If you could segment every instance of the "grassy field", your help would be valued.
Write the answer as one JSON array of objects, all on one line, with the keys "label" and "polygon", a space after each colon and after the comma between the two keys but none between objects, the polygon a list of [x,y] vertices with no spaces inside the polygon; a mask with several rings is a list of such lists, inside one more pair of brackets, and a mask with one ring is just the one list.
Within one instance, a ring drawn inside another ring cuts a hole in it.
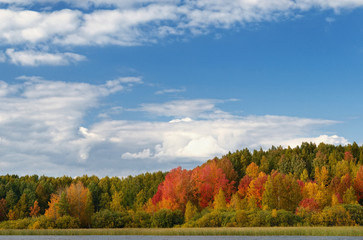
[{"label": "grassy field", "polygon": [[0,230],[0,235],[234,235],[255,236],[290,235],[313,236],[363,236],[363,227],[262,227],[260,228],[257,227],[253,228],[182,228],[154,229],[156,228],[146,229],[127,228],[121,229],[54,229],[26,230],[6,229]]}]

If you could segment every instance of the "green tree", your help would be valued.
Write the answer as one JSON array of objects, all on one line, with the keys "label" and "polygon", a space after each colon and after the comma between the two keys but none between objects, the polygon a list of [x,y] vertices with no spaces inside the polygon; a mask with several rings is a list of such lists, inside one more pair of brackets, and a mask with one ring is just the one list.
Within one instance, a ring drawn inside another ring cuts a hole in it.
[{"label": "green tree", "polygon": [[5,200],[6,198],[7,205],[9,209],[13,208],[16,204],[18,200],[17,196],[13,190],[11,189],[7,192]]},{"label": "green tree", "polygon": [[69,215],[70,208],[67,198],[66,192],[62,192],[60,196],[59,201],[57,204],[58,208],[57,207],[59,216],[62,216]]},{"label": "green tree", "polygon": [[137,194],[135,202],[134,207],[136,211],[140,211],[142,210],[145,203],[145,193],[143,189]]},{"label": "green tree", "polygon": [[124,210],[124,208],[121,203],[123,202],[123,196],[122,192],[114,192],[113,197],[112,195],[112,200],[110,204],[110,209],[115,212],[120,212]]}]

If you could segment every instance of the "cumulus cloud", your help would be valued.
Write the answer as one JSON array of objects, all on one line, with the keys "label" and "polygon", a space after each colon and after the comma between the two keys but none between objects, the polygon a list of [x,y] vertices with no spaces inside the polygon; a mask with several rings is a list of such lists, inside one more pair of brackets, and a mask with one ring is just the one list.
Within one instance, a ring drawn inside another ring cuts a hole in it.
[{"label": "cumulus cloud", "polygon": [[86,57],[78,54],[68,52],[64,53],[55,53],[39,52],[31,50],[21,51],[17,51],[11,48],[6,50],[6,55],[10,62],[17,65],[28,66],[51,65],[67,65],[71,63],[82,61],[86,60]]},{"label": "cumulus cloud", "polygon": [[[29,165],[43,160],[45,164],[41,164],[37,167],[31,170],[44,173],[57,171],[57,169],[46,168],[45,166],[55,165],[70,167],[74,164],[82,161],[89,156],[79,155],[82,146],[77,146],[77,140],[84,137],[91,141],[102,141],[102,138],[87,130],[86,127],[80,128],[80,123],[83,122],[88,109],[97,107],[101,99],[117,91],[121,91],[120,83],[111,85],[107,84],[98,85],[94,85],[86,83],[73,83],[58,81],[51,81],[45,80],[39,77],[34,77],[20,76],[16,84],[9,84],[0,80],[0,157],[3,164],[11,167],[1,170],[12,169],[18,169],[25,172]],[[12,168],[18,164],[20,167]],[[86,154],[88,149],[83,150]]]},{"label": "cumulus cloud", "polygon": [[151,119],[145,118],[139,121],[123,120],[114,120],[110,117],[87,123],[87,114],[91,108],[97,108],[108,95],[125,90],[124,84],[131,82],[142,82],[137,78],[120,78],[98,85],[86,83],[73,83],[58,81],[50,81],[34,76],[21,76],[13,85],[0,80],[0,156],[2,173],[61,175],[65,174],[76,175],[88,174],[124,176],[133,173],[157,170],[168,170],[179,165],[192,167],[210,158],[241,148],[268,148],[272,145],[299,145],[302,141],[323,142],[335,144],[347,144],[345,137],[327,134],[318,130],[338,122],[329,120],[291,117],[287,116],[238,116],[222,112],[216,105],[221,105],[226,101],[209,99],[182,100],[156,104],[143,104],[141,110],[161,117]]},{"label": "cumulus cloud", "polygon": [[[192,161],[197,162],[204,161],[215,156],[220,156],[234,150],[247,147],[252,149],[262,147],[266,149],[273,145],[292,146],[299,145],[305,141],[318,143],[323,142],[334,144],[347,144],[348,142],[344,137],[323,135],[312,137],[311,134],[316,127],[334,124],[337,122],[326,120],[301,118],[282,116],[270,116],[259,116],[237,117],[227,119],[187,120],[167,122],[159,121],[103,121],[92,126],[89,131],[97,135],[103,136],[104,140],[110,142],[118,149],[113,156],[117,156],[116,152],[120,152],[119,156],[123,159],[137,159],[143,163],[147,160],[160,165],[176,161],[178,164]],[[82,140],[87,145],[87,138]]]}]

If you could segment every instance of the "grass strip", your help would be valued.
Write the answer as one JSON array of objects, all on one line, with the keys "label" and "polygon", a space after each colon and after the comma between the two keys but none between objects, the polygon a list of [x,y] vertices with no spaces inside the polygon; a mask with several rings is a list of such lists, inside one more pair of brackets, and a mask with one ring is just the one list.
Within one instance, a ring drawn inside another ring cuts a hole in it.
[{"label": "grass strip", "polygon": [[240,236],[281,236],[285,235],[296,236],[363,236],[363,227],[357,227],[261,227],[239,228],[168,228],[164,229],[160,228],[144,228],[140,229],[136,228],[108,229],[41,229],[37,230],[29,229],[4,229],[0,230],[0,235],[168,235],[195,236],[199,235],[204,236],[210,235],[211,236],[225,236],[229,235]]}]

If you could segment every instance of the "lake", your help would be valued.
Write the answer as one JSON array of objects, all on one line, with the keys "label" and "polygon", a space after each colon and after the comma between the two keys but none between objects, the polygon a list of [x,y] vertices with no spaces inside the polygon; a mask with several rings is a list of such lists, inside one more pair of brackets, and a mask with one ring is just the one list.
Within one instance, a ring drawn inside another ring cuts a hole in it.
[{"label": "lake", "polygon": [[129,236],[108,236],[104,235],[80,236],[43,236],[45,235],[39,236],[30,235],[22,236],[16,236],[13,235],[9,236],[0,236],[0,240],[205,240],[217,240],[221,239],[230,240],[362,240],[362,237],[356,237],[334,236],[143,236]]}]

